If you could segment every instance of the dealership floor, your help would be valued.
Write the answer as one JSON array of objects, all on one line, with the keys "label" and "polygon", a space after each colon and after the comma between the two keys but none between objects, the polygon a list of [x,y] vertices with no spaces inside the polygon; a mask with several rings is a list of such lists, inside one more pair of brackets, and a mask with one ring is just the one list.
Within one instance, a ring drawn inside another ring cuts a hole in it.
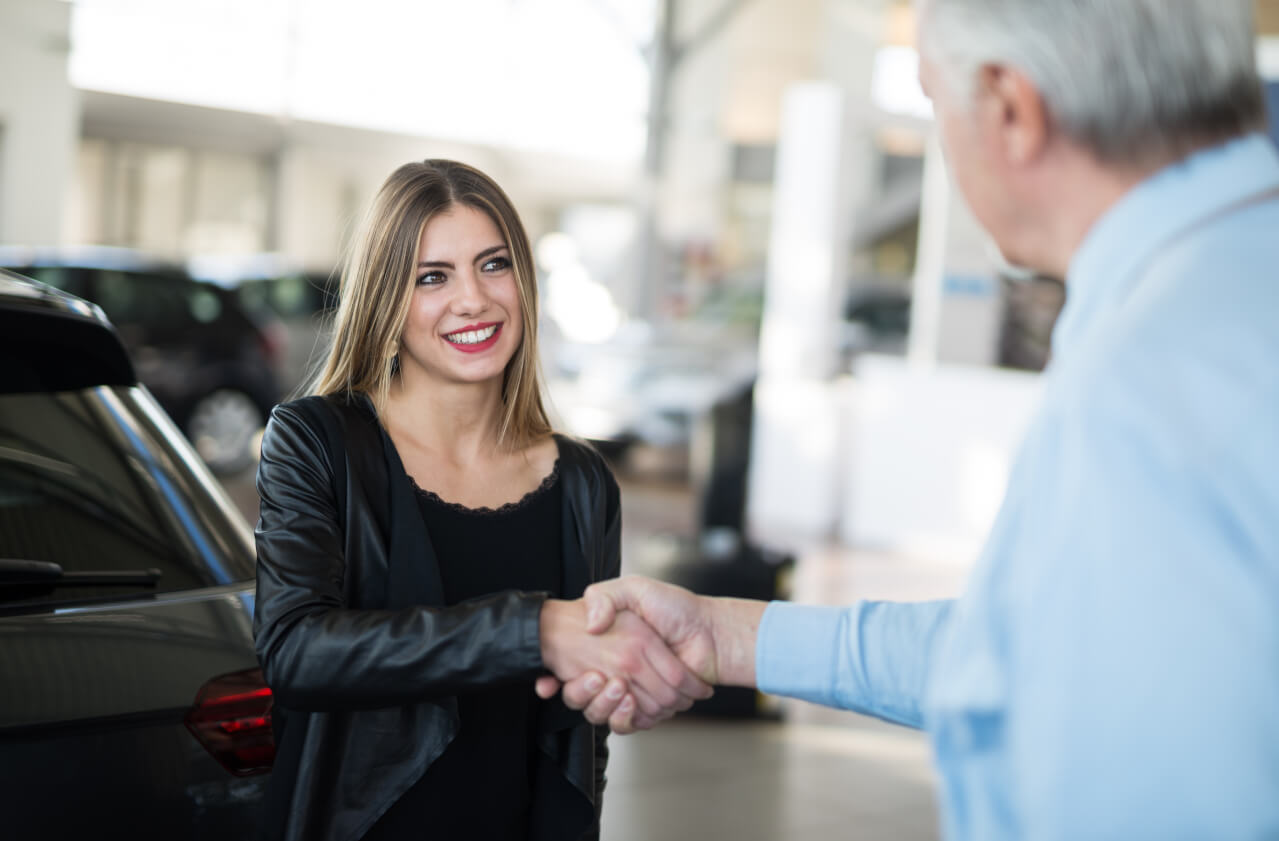
[{"label": "dealership floor", "polygon": [[[857,715],[820,709],[800,702],[775,702],[767,703],[776,718],[748,719],[681,717],[653,731],[628,737],[613,737],[603,824],[603,841],[666,841],[670,839],[727,838],[737,841],[881,841],[922,841],[938,837],[933,773],[926,740],[921,734]],[[859,598],[915,599],[948,596],[958,592],[965,574],[962,565],[883,556],[832,545],[799,549],[791,587],[795,601],[833,603]],[[672,550],[672,537],[691,536],[696,528],[695,500],[686,483],[644,474],[622,478],[624,537],[623,572],[650,572],[654,559]],[[227,480],[227,489],[251,522],[257,515],[251,474]]]}]

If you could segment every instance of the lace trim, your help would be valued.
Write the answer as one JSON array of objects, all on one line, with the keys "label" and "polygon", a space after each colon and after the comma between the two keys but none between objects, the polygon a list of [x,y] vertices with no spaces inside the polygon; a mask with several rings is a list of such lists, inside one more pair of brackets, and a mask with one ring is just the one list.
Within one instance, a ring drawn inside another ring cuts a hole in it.
[{"label": "lace trim", "polygon": [[560,462],[557,458],[550,472],[535,489],[531,490],[518,500],[504,504],[496,508],[484,507],[472,508],[459,503],[447,501],[434,492],[420,487],[411,475],[407,476],[416,493],[448,509],[465,514],[486,516],[507,514],[528,506],[538,497],[550,489],[558,480],[560,473]]}]

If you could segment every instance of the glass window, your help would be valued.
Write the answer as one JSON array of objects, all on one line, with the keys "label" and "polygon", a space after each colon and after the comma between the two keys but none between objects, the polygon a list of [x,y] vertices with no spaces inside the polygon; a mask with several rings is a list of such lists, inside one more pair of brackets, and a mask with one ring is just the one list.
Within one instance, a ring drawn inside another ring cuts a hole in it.
[{"label": "glass window", "polygon": [[189,311],[194,320],[203,324],[211,323],[217,320],[222,312],[222,303],[217,294],[211,290],[197,287],[188,288],[188,305]]},{"label": "glass window", "polygon": [[193,316],[189,300],[190,286],[179,279],[137,272],[107,270],[100,272],[98,280],[98,302],[111,320],[118,324],[131,324],[176,330],[192,322]]},{"label": "glass window", "polygon": [[230,521],[218,518],[197,477],[189,474],[153,422],[108,388],[53,394],[0,394],[0,558],[55,562],[66,572],[160,571],[155,585],[17,586],[0,582],[0,609],[38,603],[145,597],[149,594],[223,584],[252,577],[252,557]]},{"label": "glass window", "polygon": [[84,285],[82,273],[75,268],[51,265],[49,266],[37,266],[18,269],[20,273],[46,284],[75,295],[83,297],[86,291]]}]

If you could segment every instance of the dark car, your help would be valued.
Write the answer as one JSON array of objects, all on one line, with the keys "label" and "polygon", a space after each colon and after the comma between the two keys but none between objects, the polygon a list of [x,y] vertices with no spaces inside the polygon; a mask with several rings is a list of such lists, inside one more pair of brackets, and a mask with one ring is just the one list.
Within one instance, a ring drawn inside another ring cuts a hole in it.
[{"label": "dark car", "polygon": [[248,312],[235,293],[214,284],[195,281],[180,267],[150,260],[131,251],[105,248],[50,252],[10,248],[0,249],[0,265],[100,305],[113,323],[132,356],[140,379],[184,431],[209,466],[221,475],[241,470],[253,463],[258,435],[271,408],[282,396],[277,374],[285,353],[284,329],[278,322],[266,320],[261,314]]},{"label": "dark car", "polygon": [[264,253],[247,255],[191,258],[186,265],[192,277],[214,283],[235,293],[244,309],[265,321],[283,325],[289,339],[279,367],[280,379],[286,392],[292,393],[311,379],[327,349],[327,333],[338,302],[339,272],[310,270],[279,254]]},{"label": "dark car", "polygon": [[845,301],[839,336],[839,350],[846,368],[853,358],[862,353],[900,355],[905,354],[909,332],[911,309],[911,298],[909,290],[888,286],[857,286],[848,295]]},{"label": "dark car", "polygon": [[251,532],[182,435],[142,386],[119,338],[96,306],[0,269],[0,811],[5,839],[123,838],[138,839],[224,839],[252,837],[274,751],[270,727],[270,695],[257,664],[252,639],[254,552]]},{"label": "dark car", "polygon": [[308,382],[317,371],[328,348],[328,335],[338,302],[338,275],[334,273],[296,271],[265,278],[251,278],[235,286],[235,290],[246,309],[282,323],[288,331],[289,342],[282,366],[282,380],[290,391]]}]

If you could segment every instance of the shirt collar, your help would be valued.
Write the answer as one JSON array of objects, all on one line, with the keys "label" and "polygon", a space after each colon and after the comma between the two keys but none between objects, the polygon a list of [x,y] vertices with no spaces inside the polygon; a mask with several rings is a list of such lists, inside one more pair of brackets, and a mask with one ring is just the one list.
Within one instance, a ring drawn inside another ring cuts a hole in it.
[{"label": "shirt collar", "polygon": [[1054,356],[1078,343],[1112,293],[1127,288],[1135,273],[1171,239],[1198,223],[1231,207],[1279,187],[1279,152],[1267,135],[1253,134],[1196,152],[1180,162],[1164,168],[1134,187],[1100,217],[1073,256],[1067,275],[1067,304],[1052,338]]}]

